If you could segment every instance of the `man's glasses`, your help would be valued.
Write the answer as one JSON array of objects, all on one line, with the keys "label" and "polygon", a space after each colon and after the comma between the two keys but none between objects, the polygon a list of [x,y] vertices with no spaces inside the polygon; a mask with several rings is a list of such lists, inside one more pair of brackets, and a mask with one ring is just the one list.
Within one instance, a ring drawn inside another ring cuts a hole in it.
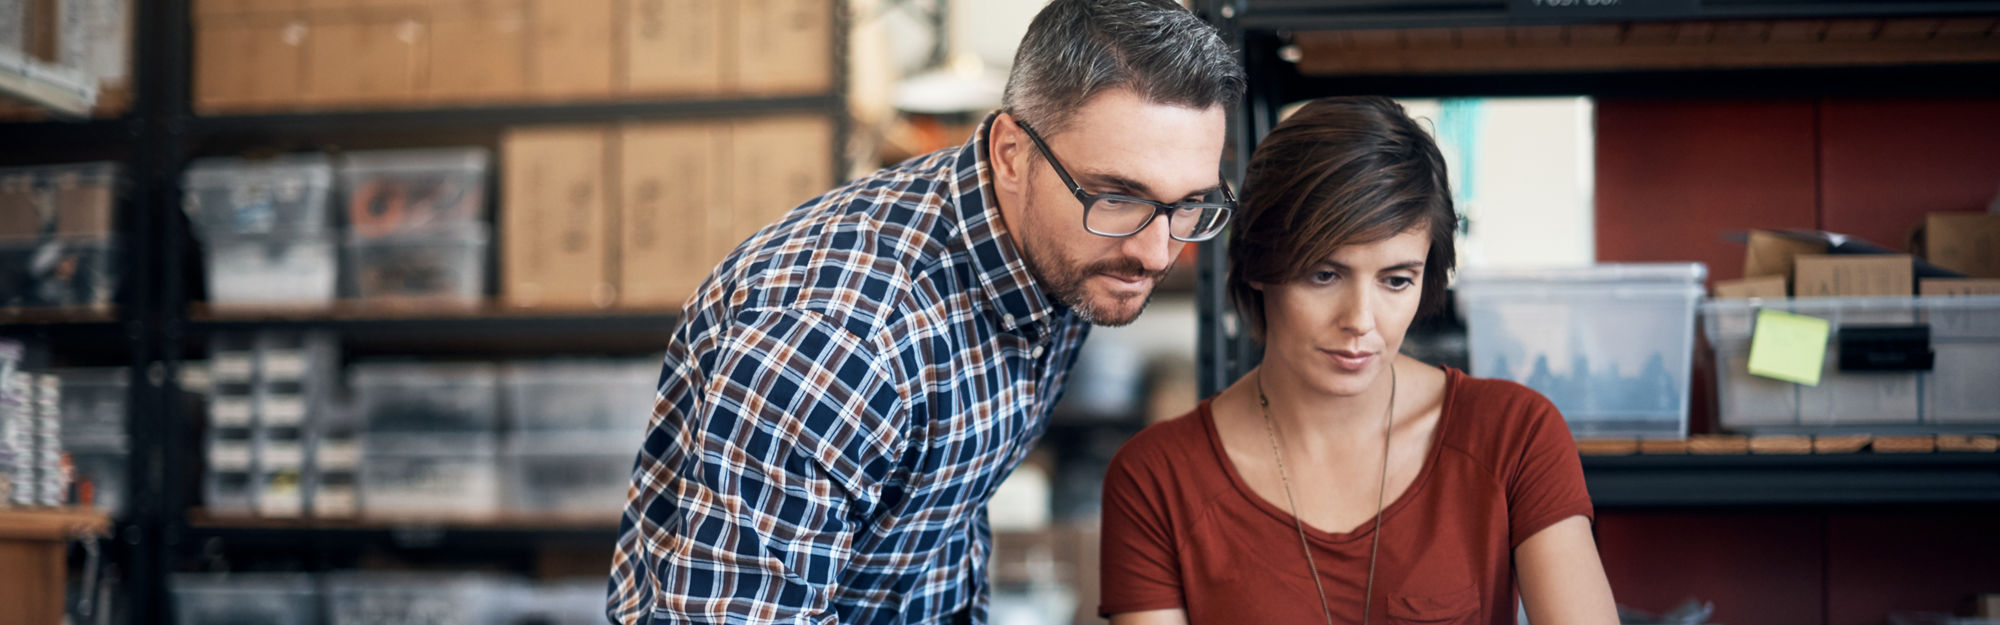
[{"label": "man's glasses", "polygon": [[1171,239],[1188,242],[1206,241],[1218,235],[1227,224],[1237,205],[1237,199],[1224,180],[1219,183],[1218,190],[1224,201],[1218,202],[1184,202],[1168,204],[1120,194],[1091,194],[1084,190],[1066,171],[1036,132],[1025,122],[1015,121],[1048,161],[1058,176],[1084,207],[1084,226],[1089,232],[1105,237],[1128,237],[1144,230],[1158,215],[1167,215]]}]

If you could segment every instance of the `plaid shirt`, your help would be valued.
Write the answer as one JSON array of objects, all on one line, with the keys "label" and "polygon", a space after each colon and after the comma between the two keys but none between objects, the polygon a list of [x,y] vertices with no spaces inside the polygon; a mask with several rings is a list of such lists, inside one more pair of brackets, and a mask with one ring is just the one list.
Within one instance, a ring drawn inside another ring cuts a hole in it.
[{"label": "plaid shirt", "polygon": [[1041,292],[1005,230],[992,194],[986,139],[990,116],[967,145],[921,157],[832,190],[761,230],[728,256],[690,300],[669,345],[649,433],[638,456],[612,568],[607,614],[617,623],[933,623],[965,611],[975,624],[985,622],[989,537],[985,503],[1041,435],[1089,325]]}]

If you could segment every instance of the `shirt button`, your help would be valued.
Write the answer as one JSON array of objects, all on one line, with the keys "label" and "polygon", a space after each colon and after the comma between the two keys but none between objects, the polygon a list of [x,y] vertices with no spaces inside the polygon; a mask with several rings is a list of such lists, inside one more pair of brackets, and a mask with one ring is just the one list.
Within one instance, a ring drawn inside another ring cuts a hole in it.
[{"label": "shirt button", "polygon": [[1044,354],[1045,350],[1044,346],[1037,345],[1031,349],[1031,356],[1038,359]]},{"label": "shirt button", "polygon": [[1017,324],[1014,316],[1010,314],[1003,314],[1002,320],[1004,325],[1009,329],[1011,329]]}]

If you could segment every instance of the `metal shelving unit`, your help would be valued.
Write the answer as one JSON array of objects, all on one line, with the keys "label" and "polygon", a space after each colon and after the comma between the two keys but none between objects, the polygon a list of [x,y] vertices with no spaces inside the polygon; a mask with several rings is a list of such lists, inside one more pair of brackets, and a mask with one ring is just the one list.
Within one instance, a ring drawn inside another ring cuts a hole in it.
[{"label": "metal shelving unit", "polygon": [[677,315],[665,310],[567,312],[347,310],[308,314],[214,314],[189,306],[190,282],[183,268],[194,243],[181,212],[180,173],[193,157],[236,142],[279,141],[326,134],[396,136],[414,132],[497,136],[507,126],[738,117],[799,113],[827,115],[834,123],[836,152],[827,156],[836,181],[847,177],[841,151],[851,130],[846,111],[848,10],[838,3],[828,57],[833,85],[826,93],[787,96],[503,105],[447,109],[363,110],[202,116],[192,112],[192,0],[134,1],[133,101],[129,114],[108,120],[0,122],[0,162],[26,164],[75,152],[120,156],[126,171],[116,219],[124,245],[117,305],[111,312],[31,312],[0,315],[0,336],[30,338],[60,349],[86,344],[130,364],[127,428],[132,439],[127,516],[113,521],[117,547],[106,551],[127,574],[125,612],[133,623],[171,623],[165,583],[169,573],[187,568],[200,550],[218,543],[296,554],[301,561],[326,562],[329,555],[370,545],[465,555],[491,549],[516,551],[537,545],[608,546],[615,540],[616,521],[515,518],[484,524],[225,520],[202,518],[191,502],[192,462],[199,454],[179,387],[188,349],[212,332],[280,328],[330,329],[351,353],[527,355],[574,353],[640,354],[663,348]]}]

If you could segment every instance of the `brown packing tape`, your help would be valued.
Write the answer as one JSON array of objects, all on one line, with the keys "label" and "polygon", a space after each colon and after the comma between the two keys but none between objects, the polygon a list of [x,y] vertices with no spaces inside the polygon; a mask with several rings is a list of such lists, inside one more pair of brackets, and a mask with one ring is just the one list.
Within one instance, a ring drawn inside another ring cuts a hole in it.
[{"label": "brown packing tape", "polygon": [[1810,454],[1814,452],[1813,438],[1806,436],[1757,436],[1749,439],[1748,446],[1752,454]]}]

